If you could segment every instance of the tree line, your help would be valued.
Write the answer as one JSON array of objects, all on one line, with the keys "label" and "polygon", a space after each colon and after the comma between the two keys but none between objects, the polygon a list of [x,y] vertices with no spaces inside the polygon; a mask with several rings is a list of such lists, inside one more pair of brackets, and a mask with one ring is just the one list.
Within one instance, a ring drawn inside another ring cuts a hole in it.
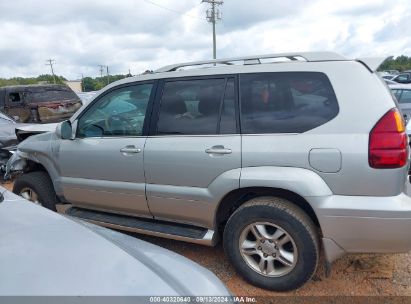
[{"label": "tree line", "polygon": [[[15,77],[7,79],[3,78],[0,78],[0,87],[8,86],[21,85],[27,85],[42,84],[46,83],[53,84],[55,78],[56,84],[65,84],[66,78],[62,76],[57,76],[53,77],[53,75],[46,74],[35,77]],[[131,76],[130,74],[124,75],[112,75],[100,77],[91,78],[93,77],[87,77],[83,78],[83,91],[87,92],[92,91],[96,91],[101,89],[109,83]]]},{"label": "tree line", "polygon": [[405,56],[406,55],[402,55],[395,58],[393,57],[389,59],[388,59],[380,66],[378,70],[381,71],[392,70],[396,70],[400,72],[406,71],[407,70],[411,70],[411,57]]}]

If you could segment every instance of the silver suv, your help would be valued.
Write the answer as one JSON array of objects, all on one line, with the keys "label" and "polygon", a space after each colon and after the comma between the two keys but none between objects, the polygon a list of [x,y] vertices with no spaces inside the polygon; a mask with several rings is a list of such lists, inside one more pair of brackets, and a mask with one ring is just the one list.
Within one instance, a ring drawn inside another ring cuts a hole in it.
[{"label": "silver suv", "polygon": [[221,239],[227,256],[239,273],[249,282],[264,288],[283,291],[298,288],[311,278],[317,267],[322,244],[328,271],[332,262],[346,253],[373,252],[403,252],[411,249],[411,198],[403,194],[408,168],[408,139],[404,131],[404,122],[387,87],[374,71],[382,61],[373,59],[350,60],[333,53],[300,53],[236,58],[180,64],[164,67],[151,74],[125,79],[110,85],[66,122],[59,124],[55,132],[33,136],[22,142],[7,167],[9,172],[24,172],[15,181],[14,192],[54,211],[56,202],[72,204],[67,214],[109,227],[213,246]]}]

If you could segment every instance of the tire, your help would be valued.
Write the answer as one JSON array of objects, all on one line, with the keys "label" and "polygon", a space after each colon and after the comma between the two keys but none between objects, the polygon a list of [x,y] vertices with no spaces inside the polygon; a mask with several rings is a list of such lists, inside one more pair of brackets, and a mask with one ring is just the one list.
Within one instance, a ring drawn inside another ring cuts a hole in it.
[{"label": "tire", "polygon": [[37,198],[36,202],[49,210],[56,211],[56,206],[57,198],[53,186],[52,182],[49,176],[46,172],[40,171],[36,171],[34,172],[24,173],[17,178],[14,183],[13,189],[13,193],[21,196],[29,200],[31,200],[26,196],[21,195],[24,193],[32,193],[36,195],[31,196]]},{"label": "tire", "polygon": [[254,285],[262,288],[277,291],[287,291],[299,288],[311,278],[315,272],[317,267],[320,253],[317,228],[307,214],[298,207],[285,199],[273,197],[258,197],[245,203],[231,215],[225,227],[223,238],[223,244],[226,255],[236,270],[245,280]]}]

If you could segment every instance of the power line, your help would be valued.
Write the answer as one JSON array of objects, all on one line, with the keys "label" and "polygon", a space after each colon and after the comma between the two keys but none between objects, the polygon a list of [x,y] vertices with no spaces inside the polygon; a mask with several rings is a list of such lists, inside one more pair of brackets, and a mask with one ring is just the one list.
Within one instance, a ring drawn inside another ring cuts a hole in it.
[{"label": "power line", "polygon": [[223,4],[223,0],[202,0],[202,3],[207,3],[211,4],[211,8],[206,11],[206,20],[211,23],[212,23],[213,35],[213,59],[216,59],[216,22],[222,19],[222,15],[218,7],[219,6]]},{"label": "power line", "polygon": [[170,8],[156,3],[150,0],[142,0],[144,1],[158,7],[169,11],[177,14],[186,16],[191,18],[198,19],[202,20],[203,19],[195,16],[193,16],[188,14],[184,12],[176,10]]},{"label": "power line", "polygon": [[47,63],[45,64],[50,66],[53,78],[54,85],[55,83],[56,85],[56,80],[53,68],[53,62],[55,62],[55,60],[53,59],[49,59],[45,61],[49,63]]}]

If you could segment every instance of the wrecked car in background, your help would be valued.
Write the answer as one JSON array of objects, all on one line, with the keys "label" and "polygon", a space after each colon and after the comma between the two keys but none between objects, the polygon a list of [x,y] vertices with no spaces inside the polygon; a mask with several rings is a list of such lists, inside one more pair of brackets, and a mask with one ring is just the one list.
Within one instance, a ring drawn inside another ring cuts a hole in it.
[{"label": "wrecked car in background", "polygon": [[80,98],[68,87],[64,85],[20,85],[16,86],[0,87],[0,111],[14,118],[16,121],[24,123],[46,123],[59,122],[71,117],[82,105]]},{"label": "wrecked car in background", "polygon": [[14,120],[10,117],[0,112],[0,165],[4,165],[17,148],[17,144],[25,139],[29,136],[47,132],[51,132],[56,129],[57,123],[43,124],[37,124],[19,123]]}]

